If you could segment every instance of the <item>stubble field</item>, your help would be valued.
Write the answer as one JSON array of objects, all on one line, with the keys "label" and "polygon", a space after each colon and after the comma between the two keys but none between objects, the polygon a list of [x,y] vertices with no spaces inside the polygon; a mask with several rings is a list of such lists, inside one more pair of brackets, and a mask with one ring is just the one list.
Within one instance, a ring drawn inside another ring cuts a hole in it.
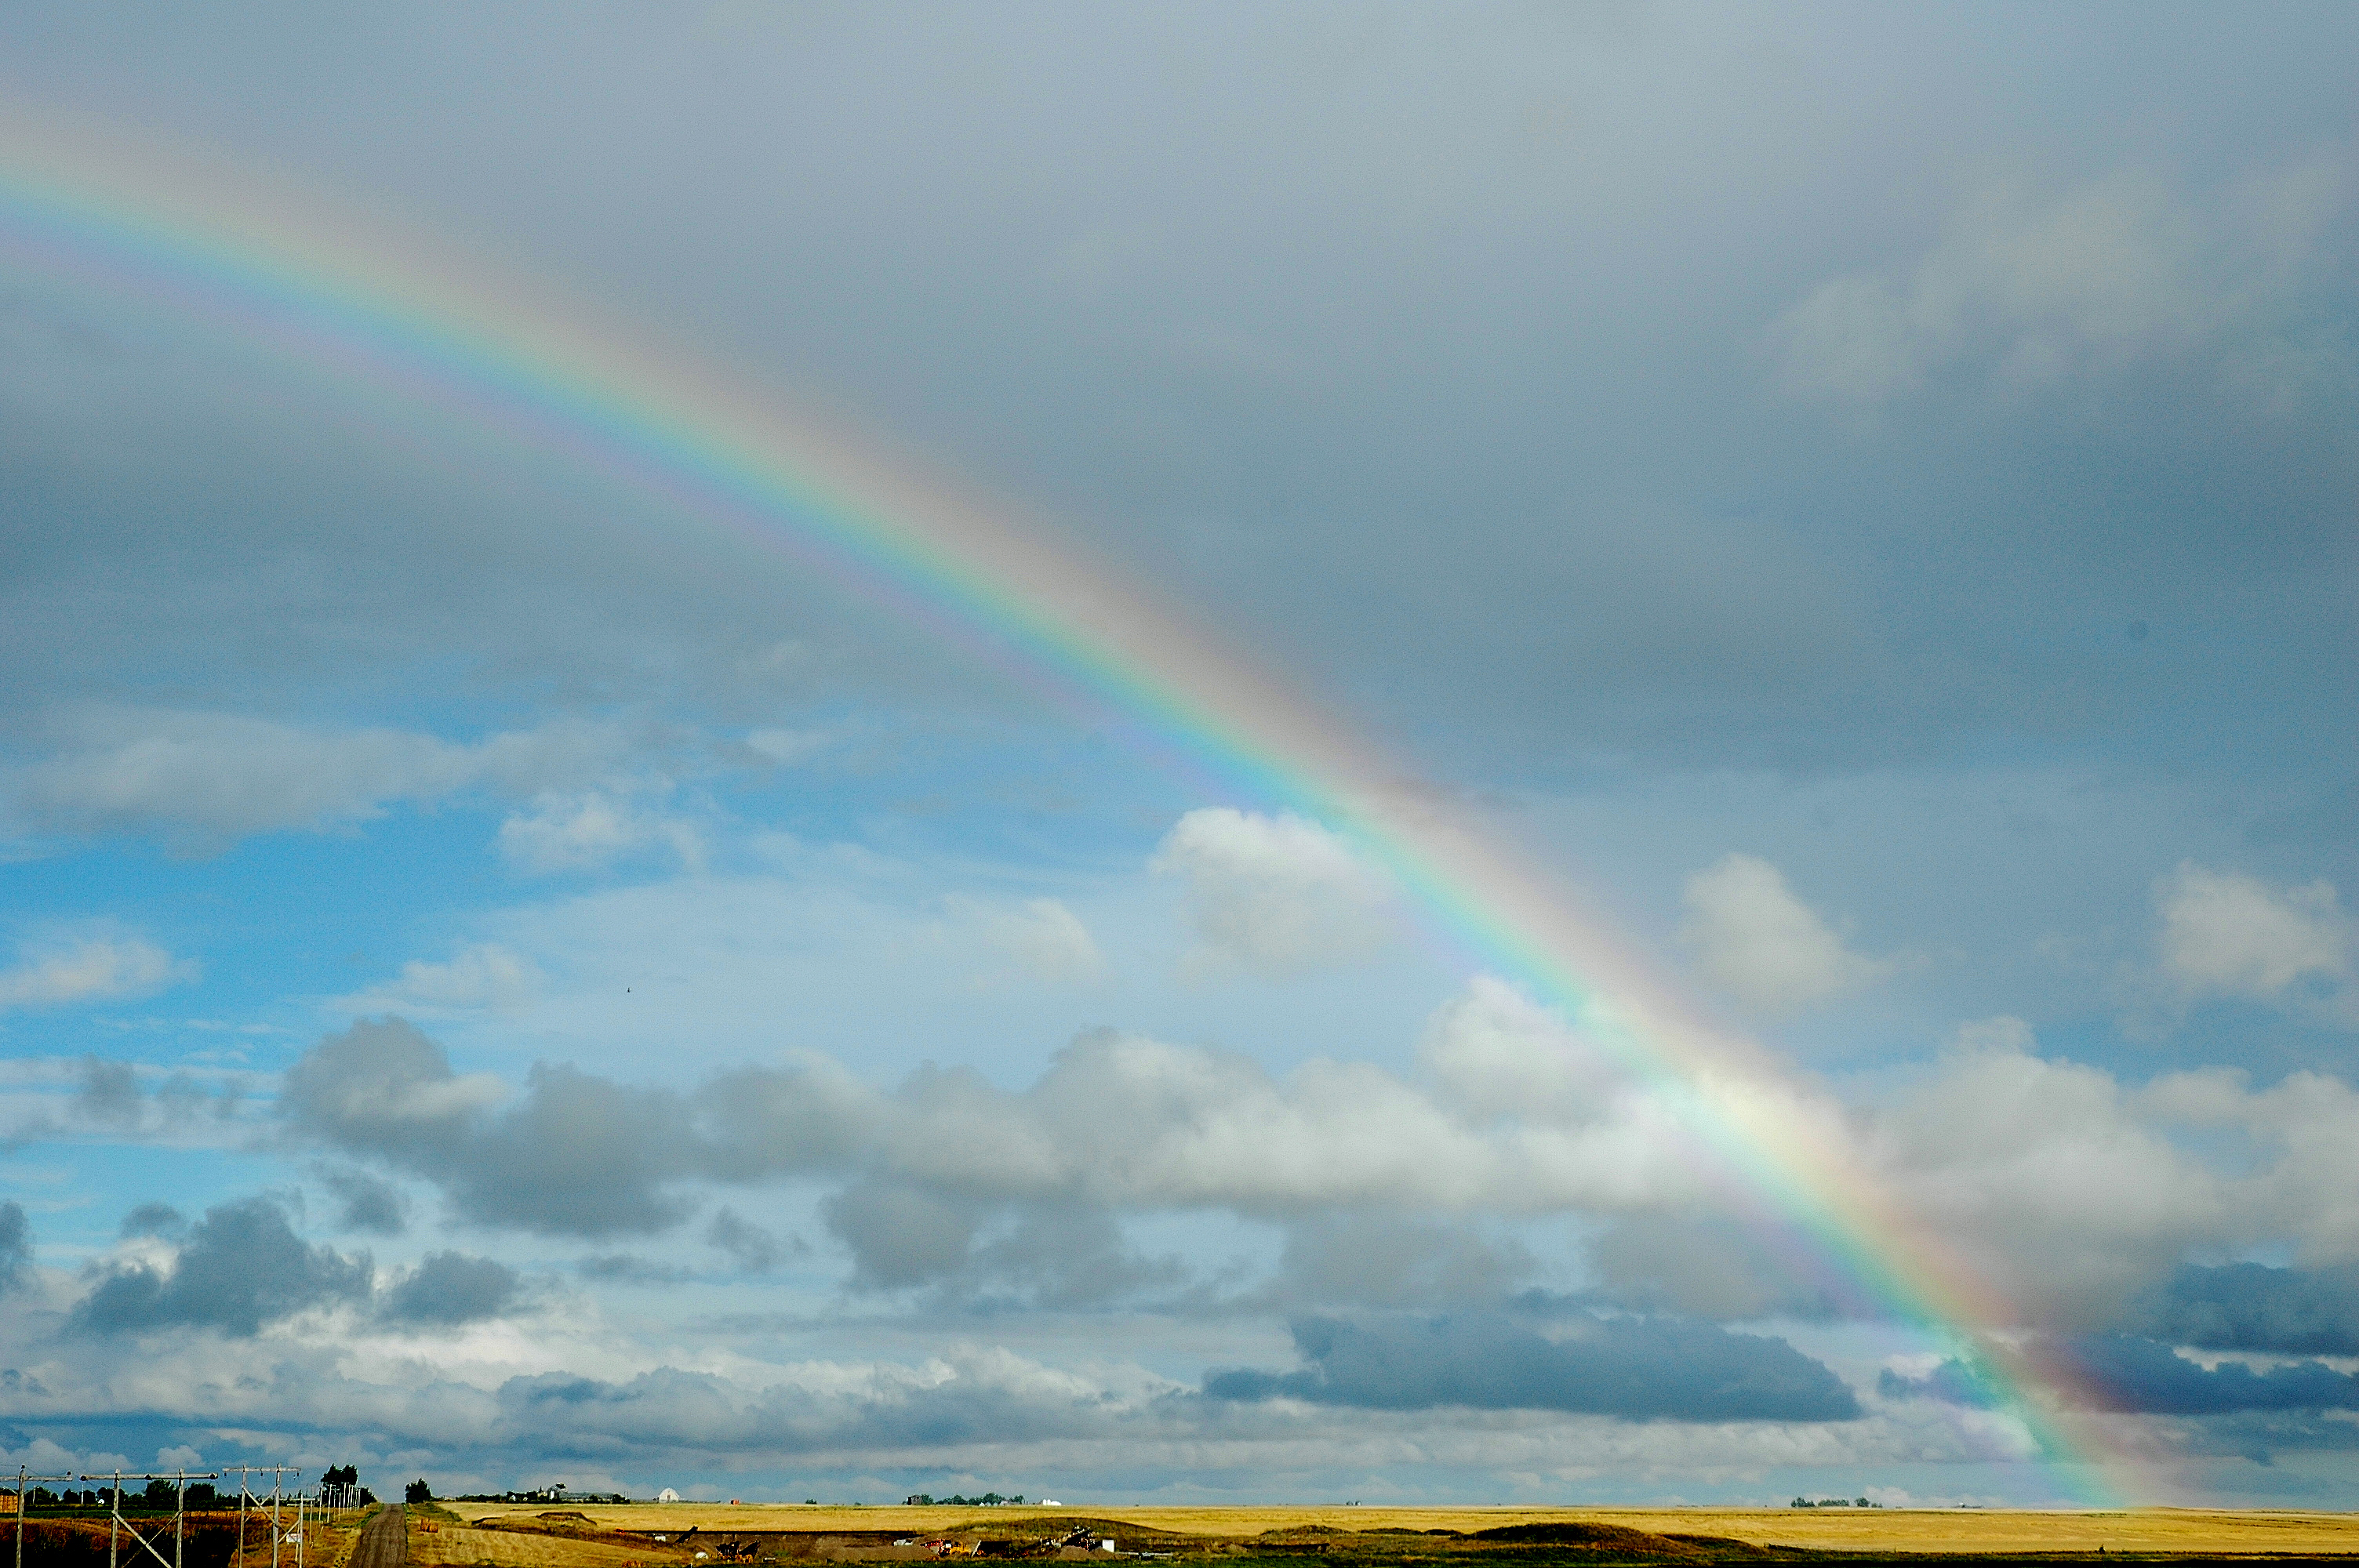
[{"label": "stubble field", "polygon": [[[1592,1509],[1170,1508],[1073,1508],[1061,1511],[1074,1520],[1109,1516],[1158,1534],[1231,1541],[1272,1532],[1478,1531],[1509,1526],[1587,1523],[1663,1535],[1725,1537],[1760,1546],[1850,1552],[2019,1553],[2302,1554],[2359,1554],[2359,1514],[2153,1509],[2130,1510]],[[1060,1515],[1033,1509],[866,1508],[683,1503],[566,1506],[604,1530],[677,1532],[696,1526],[703,1535],[755,1532],[933,1535],[1038,1533]],[[470,1522],[530,1521],[537,1510],[510,1506],[457,1505]]]}]

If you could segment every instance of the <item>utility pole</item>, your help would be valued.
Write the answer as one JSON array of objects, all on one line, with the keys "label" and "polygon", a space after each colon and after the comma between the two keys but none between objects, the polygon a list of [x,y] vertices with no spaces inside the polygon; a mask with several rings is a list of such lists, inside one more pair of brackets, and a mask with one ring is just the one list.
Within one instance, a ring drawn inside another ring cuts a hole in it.
[{"label": "utility pole", "polygon": [[193,1474],[181,1470],[169,1475],[149,1473],[127,1476],[116,1471],[111,1476],[84,1475],[82,1480],[111,1480],[110,1503],[109,1568],[118,1568],[119,1529],[157,1561],[158,1568],[178,1568],[180,1552],[181,1503],[176,1499],[175,1524],[175,1562],[168,1565],[156,1547],[123,1519],[121,1509],[121,1485],[125,1478],[147,1481],[175,1481],[180,1488],[180,1498],[184,1498],[185,1483],[190,1479],[219,1479],[218,1473]]},{"label": "utility pole", "polygon": [[[255,1473],[266,1470],[274,1475],[274,1532],[277,1525],[276,1509],[277,1477],[282,1475],[290,1467],[281,1465],[274,1466],[242,1465],[236,1468],[241,1479],[235,1557],[233,1561],[233,1568],[244,1568],[245,1543],[249,1508],[258,1507],[259,1499],[251,1493],[250,1479]],[[273,1553],[275,1562],[277,1549],[274,1541]]]},{"label": "utility pole", "polygon": [[15,1568],[22,1568],[25,1516],[30,1506],[31,1488],[28,1484],[52,1480],[66,1481],[73,1478],[71,1473],[57,1476],[35,1476],[20,1465],[15,1539]]}]

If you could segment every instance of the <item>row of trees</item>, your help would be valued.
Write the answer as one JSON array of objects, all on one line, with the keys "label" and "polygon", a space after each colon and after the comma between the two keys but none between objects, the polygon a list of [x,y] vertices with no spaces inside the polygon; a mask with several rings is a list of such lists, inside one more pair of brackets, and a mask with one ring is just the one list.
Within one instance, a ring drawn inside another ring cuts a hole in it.
[{"label": "row of trees", "polygon": [[[113,1487],[99,1487],[83,1490],[69,1488],[54,1493],[45,1487],[36,1487],[31,1495],[32,1507],[38,1509],[110,1508],[112,1503]],[[168,1480],[150,1480],[141,1491],[125,1490],[122,1505],[124,1511],[173,1511],[176,1505],[176,1485]],[[193,1481],[186,1486],[185,1508],[191,1510],[205,1510],[220,1506],[219,1491],[212,1483]]]},{"label": "row of trees", "polygon": [[978,1497],[955,1496],[938,1498],[924,1494],[910,1495],[907,1499],[906,1506],[939,1506],[969,1507],[1011,1505],[1022,1505],[1025,1499],[1021,1495],[1005,1497],[995,1492],[989,1492]]},{"label": "row of trees", "polygon": [[[227,1499],[213,1482],[191,1480],[185,1485],[185,1493],[170,1479],[150,1479],[140,1491],[125,1490],[121,1507],[125,1512],[170,1512],[179,1506],[190,1511],[211,1511],[234,1502],[234,1491]],[[103,1487],[80,1490],[69,1487],[55,1493],[44,1487],[32,1489],[31,1503],[34,1509],[107,1509],[113,1506],[113,1488]],[[367,1488],[359,1487],[355,1465],[330,1466],[320,1478],[323,1495],[342,1489],[356,1494],[355,1501],[364,1507],[377,1500]]]}]

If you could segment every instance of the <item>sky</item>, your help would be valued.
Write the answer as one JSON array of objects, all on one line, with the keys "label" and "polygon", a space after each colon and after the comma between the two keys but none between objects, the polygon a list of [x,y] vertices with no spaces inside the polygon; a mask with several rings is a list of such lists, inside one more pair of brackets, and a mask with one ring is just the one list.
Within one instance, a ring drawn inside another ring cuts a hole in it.
[{"label": "sky", "polygon": [[[365,1483],[874,1502],[985,1489],[1087,1503],[2167,1502],[2359,1508],[2359,656],[2356,13],[2343,5],[846,5],[717,2],[671,6],[9,6],[0,54],[0,1468],[356,1464]],[[873,544],[989,518],[979,599],[911,567],[868,570],[808,512],[712,504],[692,460],[427,351],[438,325],[373,334],[374,276],[495,279],[503,311],[651,346],[612,389],[660,413],[675,372],[867,466]],[[187,222],[175,192],[246,247],[221,268],[120,227]],[[1589,934],[1534,963],[1506,877]],[[1255,702],[1190,720],[1165,700],[1214,665]],[[262,288],[288,233],[332,241],[344,263]],[[101,166],[136,172],[100,224],[59,222]]]}]

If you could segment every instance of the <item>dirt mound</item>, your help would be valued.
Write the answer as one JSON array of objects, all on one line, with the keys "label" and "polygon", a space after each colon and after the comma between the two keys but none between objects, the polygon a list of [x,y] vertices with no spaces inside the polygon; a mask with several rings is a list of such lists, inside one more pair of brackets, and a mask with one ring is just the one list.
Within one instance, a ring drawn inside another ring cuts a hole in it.
[{"label": "dirt mound", "polygon": [[1493,1528],[1474,1532],[1470,1538],[1473,1541],[1505,1546],[1576,1547],[1587,1552],[1610,1553],[1618,1557],[1679,1560],[1724,1556],[1731,1551],[1748,1555],[1760,1551],[1743,1542],[1697,1536],[1674,1537],[1620,1526],[1585,1521],[1555,1521]]}]

